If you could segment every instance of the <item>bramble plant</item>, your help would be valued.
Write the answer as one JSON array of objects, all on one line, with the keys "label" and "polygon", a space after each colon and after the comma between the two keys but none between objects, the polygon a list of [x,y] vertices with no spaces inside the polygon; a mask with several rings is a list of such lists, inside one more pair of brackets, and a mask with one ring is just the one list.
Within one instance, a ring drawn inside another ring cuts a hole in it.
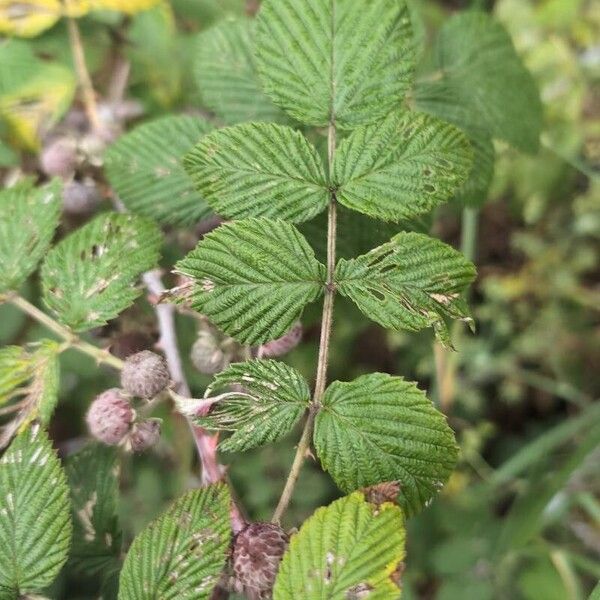
[{"label": "bramble plant", "polygon": [[[55,12],[35,12],[46,5],[40,0],[17,19],[0,0],[0,27],[5,33],[32,36],[66,16],[87,123],[70,136],[47,133],[41,149],[31,127],[26,127],[25,146],[40,153],[40,167],[49,180],[38,185],[28,176],[0,193],[0,298],[48,328],[53,338],[0,349],[0,401],[5,418],[0,441],[6,449],[0,461],[0,598],[30,597],[47,591],[63,566],[102,576],[104,587],[93,596],[118,599],[218,598],[237,592],[250,599],[396,599],[400,594],[405,557],[405,521],[426,508],[440,491],[456,466],[459,449],[447,419],[415,383],[383,373],[367,373],[352,381],[329,381],[328,368],[336,298],[348,298],[365,317],[392,331],[432,330],[440,344],[451,349],[451,320],[473,324],[465,294],[476,275],[475,266],[457,250],[424,232],[415,222],[456,196],[468,203],[485,193],[493,167],[492,137],[500,137],[526,150],[534,150],[539,132],[537,93],[503,29],[482,13],[455,16],[440,41],[437,69],[414,84],[420,53],[408,6],[401,0],[264,0],[256,19],[225,20],[199,36],[195,71],[205,107],[218,118],[170,114],[123,133],[129,113],[122,98],[107,112],[99,108],[87,69],[77,21],[91,6],[77,2],[58,3]],[[168,400],[188,422],[202,467],[202,485],[184,494],[135,538],[122,561],[122,536],[117,517],[118,465],[126,452],[141,452],[160,444],[161,419],[151,415]],[[58,399],[60,355],[72,348],[121,373],[119,385],[102,391],[90,405],[85,422],[96,441],[68,457],[63,468],[46,432]],[[302,424],[302,433],[270,523],[249,523],[216,452],[240,453],[280,440]],[[160,335],[157,354],[134,338],[120,356],[94,344],[89,333],[120,317],[142,294],[141,277],[155,311]],[[345,496],[318,510],[294,533],[281,527],[303,465],[311,451]],[[280,358],[301,342],[303,309],[312,302],[323,302],[314,386]],[[176,309],[192,315],[197,329],[190,360],[197,370],[214,378],[201,398],[194,398],[184,375],[174,323]],[[208,223],[198,244],[170,267],[177,280],[166,290],[157,267],[165,232]],[[470,67],[481,31],[502,55],[494,76]],[[338,243],[352,243],[357,229],[343,230],[360,213],[371,247],[339,257]],[[38,70],[38,57],[16,39],[0,52]],[[21,289],[39,265],[44,312]],[[63,210],[87,221],[53,243]],[[103,198],[111,198],[114,208],[87,219]],[[495,94],[512,94],[521,105],[504,106]],[[127,2],[125,12],[137,12],[155,3]],[[120,3],[99,1],[90,8],[125,8]],[[519,128],[511,109],[530,122]],[[0,113],[10,113],[10,104],[0,100]],[[25,127],[13,117],[15,132]]]}]

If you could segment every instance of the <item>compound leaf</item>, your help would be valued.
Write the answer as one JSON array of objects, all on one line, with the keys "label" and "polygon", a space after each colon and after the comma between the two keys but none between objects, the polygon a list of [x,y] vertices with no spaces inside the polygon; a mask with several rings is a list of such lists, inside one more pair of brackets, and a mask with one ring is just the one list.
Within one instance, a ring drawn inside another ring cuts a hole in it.
[{"label": "compound leaf", "polygon": [[35,269],[49,248],[60,218],[62,202],[60,184],[57,180],[46,186],[34,188],[30,182],[25,182],[0,192],[0,293],[18,289]]},{"label": "compound leaf", "polygon": [[46,433],[37,425],[32,425],[16,437],[0,460],[0,568],[0,590],[13,590],[15,597],[40,590],[51,584],[66,560],[71,539],[71,525],[69,505],[69,493],[64,473]]},{"label": "compound leaf", "polygon": [[161,118],[142,125],[123,136],[109,148],[106,157],[106,168],[109,181],[126,207],[131,211],[167,224],[176,225],[191,225],[209,215],[211,211],[203,197],[196,192],[181,163],[184,156],[212,127],[208,122],[200,118],[183,115]]},{"label": "compound leaf", "polygon": [[200,94],[202,103],[221,118],[226,124],[233,124],[249,121],[268,121],[283,122],[287,121],[285,114],[265,95],[261,88],[256,71],[254,52],[255,22],[248,19],[238,19],[233,21],[225,20],[198,35],[194,68],[195,82]]},{"label": "compound leaf", "polygon": [[302,526],[299,532],[292,536],[289,547],[282,560],[274,588],[273,600],[288,600],[322,598],[333,600],[345,600],[363,598],[371,598],[379,600],[397,600],[400,594],[400,575],[405,554],[405,535],[404,520],[401,509],[390,502],[377,506],[366,501],[362,492],[356,492],[333,502],[329,507],[319,508]]},{"label": "compound leaf", "polygon": [[203,138],[185,158],[185,166],[200,191],[218,214],[229,218],[264,217],[280,218],[293,222],[306,221],[327,207],[329,196],[327,181],[322,162],[316,151],[302,134],[286,126],[263,123],[248,123],[216,131]]},{"label": "compound leaf", "polygon": [[333,382],[322,398],[322,408],[316,416],[314,436],[315,448],[325,470],[329,472],[338,486],[346,492],[362,487],[394,480],[400,484],[400,504],[407,515],[415,514],[425,506],[442,487],[455,466],[458,452],[453,433],[447,423],[444,415],[437,411],[421,390],[413,383],[386,374],[377,373],[362,376],[352,382]]},{"label": "compound leaf", "polygon": [[260,344],[281,337],[298,320],[305,305],[318,298],[322,291],[325,279],[324,266],[316,260],[314,253],[305,239],[293,225],[281,220],[255,218],[226,224],[207,235],[192,252],[176,265],[177,271],[193,280],[191,288],[180,301],[191,300],[192,307],[204,314],[225,333],[245,344]]},{"label": "compound leaf", "polygon": [[119,600],[147,600],[154,597],[163,600],[208,600],[221,575],[230,541],[229,509],[230,499],[227,486],[220,483],[191,491],[180,498],[164,513],[141,532],[132,543],[124,563],[120,578]]},{"label": "compound leaf", "polygon": [[376,122],[400,104],[412,81],[415,57],[414,44],[408,10],[403,0],[373,0],[369,2],[357,2],[353,0],[307,0],[301,4],[294,0],[264,0],[258,19],[257,46],[258,70],[266,92],[276,103],[297,120],[308,125],[323,126],[334,123],[343,129],[351,129],[363,124]]},{"label": "compound leaf", "polygon": [[445,22],[439,34],[436,46],[434,66],[439,76],[416,87],[417,107],[453,123],[470,133],[485,130],[494,137],[505,140],[517,148],[530,152],[536,151],[539,145],[539,137],[542,126],[542,105],[535,82],[517,54],[510,37],[502,25],[485,13],[470,11],[455,15]]},{"label": "compound leaf", "polygon": [[395,113],[389,115],[383,122],[359,128],[341,143],[335,157],[333,177],[338,200],[349,208],[380,219],[397,222],[429,211],[451,197],[461,184],[467,180],[472,166],[472,152],[466,136],[456,128],[428,115],[409,112]]},{"label": "compound leaf", "polygon": [[83,331],[106,323],[128,307],[140,293],[133,285],[136,278],[156,264],[161,243],[161,235],[155,224],[138,216],[127,214],[106,213],[99,216],[61,241],[48,255],[42,267],[42,279],[45,303],[55,314],[60,321],[75,331]]},{"label": "compound leaf", "polygon": [[391,241],[363,255],[351,260],[341,259],[336,267],[335,278],[339,292],[353,300],[363,313],[386,328],[416,331],[432,326],[437,336],[445,345],[450,345],[448,329],[444,317],[459,319],[472,323],[467,306],[461,294],[476,276],[475,266],[460,253],[441,241],[419,233],[403,232],[393,237]]},{"label": "compound leaf", "polygon": [[204,395],[208,398],[224,394],[211,408],[206,417],[197,419],[198,424],[209,429],[232,431],[232,435],[220,444],[219,449],[230,452],[243,451],[280,439],[292,429],[307,408],[310,398],[310,391],[305,380],[296,370],[282,362],[273,360],[257,360],[234,364],[217,376]]}]

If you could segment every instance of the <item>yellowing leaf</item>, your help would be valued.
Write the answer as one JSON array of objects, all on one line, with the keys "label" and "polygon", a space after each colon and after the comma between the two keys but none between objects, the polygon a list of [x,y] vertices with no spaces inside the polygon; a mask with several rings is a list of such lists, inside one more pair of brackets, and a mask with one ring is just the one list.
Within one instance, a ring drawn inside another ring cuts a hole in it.
[{"label": "yellowing leaf", "polygon": [[87,13],[90,8],[90,0],[56,0],[0,0],[0,33],[13,36],[26,37],[34,37],[52,26],[63,16],[78,17]]},{"label": "yellowing leaf", "polygon": [[131,14],[151,8],[161,2],[161,0],[91,0],[93,9],[102,10],[112,10]]}]

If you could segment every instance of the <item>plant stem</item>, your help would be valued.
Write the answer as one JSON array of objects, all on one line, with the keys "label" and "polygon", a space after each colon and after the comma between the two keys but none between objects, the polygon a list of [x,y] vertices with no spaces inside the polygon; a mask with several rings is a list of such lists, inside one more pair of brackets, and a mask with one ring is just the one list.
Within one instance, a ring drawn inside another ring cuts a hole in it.
[{"label": "plant stem", "polygon": [[[272,518],[272,523],[279,523],[290,502],[305,458],[309,450],[316,416],[321,406],[321,401],[326,385],[330,343],[332,327],[335,290],[334,276],[336,259],[337,205],[335,191],[332,189],[328,210],[327,251],[327,277],[325,289],[315,387],[313,397],[309,408],[308,415],[284,489]],[[331,174],[336,144],[336,132],[335,125],[331,123],[328,130],[328,155],[329,171]]]},{"label": "plant stem", "polygon": [[106,350],[97,347],[81,339],[69,329],[56,321],[22,297],[16,294],[8,296],[8,301],[37,321],[68,343],[68,346],[73,348],[94,358],[97,362],[109,365],[118,370],[122,369],[123,365],[123,361]]},{"label": "plant stem", "polygon": [[75,68],[87,117],[93,129],[97,130],[101,129],[102,124],[99,118],[95,94],[90,74],[87,68],[81,35],[76,20],[70,16],[67,21],[70,44]]}]

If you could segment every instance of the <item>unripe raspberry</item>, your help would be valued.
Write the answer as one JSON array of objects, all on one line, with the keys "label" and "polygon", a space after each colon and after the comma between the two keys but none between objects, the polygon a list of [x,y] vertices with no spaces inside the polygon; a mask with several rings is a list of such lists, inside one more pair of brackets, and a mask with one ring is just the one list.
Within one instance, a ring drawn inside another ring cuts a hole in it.
[{"label": "unripe raspberry", "polygon": [[255,600],[271,599],[273,587],[281,559],[288,545],[289,537],[279,526],[269,523],[254,523],[245,527],[234,539],[232,558],[232,565],[234,576],[234,585],[238,593],[244,593],[248,599]]},{"label": "unripe raspberry", "polygon": [[302,323],[296,322],[288,332],[279,338],[262,345],[259,350],[261,356],[267,358],[274,358],[282,356],[294,349],[300,342],[303,334]]},{"label": "unripe raspberry", "polygon": [[125,391],[134,396],[147,399],[153,398],[162,391],[169,385],[170,377],[167,365],[164,359],[159,355],[147,350],[144,350],[128,357],[125,362],[121,374],[121,384]]},{"label": "unripe raspberry", "polygon": [[92,436],[108,445],[118,445],[124,437],[129,432],[130,425],[134,418],[134,412],[129,403],[118,388],[112,388],[99,395],[92,403],[87,413],[86,419],[90,432]]},{"label": "unripe raspberry", "polygon": [[77,145],[75,140],[68,137],[60,137],[52,142],[43,149],[40,158],[40,165],[43,172],[49,176],[56,176],[66,178],[72,175],[76,168],[78,160],[77,153]]},{"label": "unripe raspberry", "polygon": [[160,433],[161,429],[159,421],[154,419],[148,419],[139,422],[134,425],[128,437],[128,445],[133,452],[141,452],[155,445],[158,441],[160,437]]},{"label": "unripe raspberry", "polygon": [[211,331],[201,330],[198,334],[198,338],[192,347],[190,357],[192,362],[196,369],[202,373],[210,375],[220,372],[229,364],[229,358],[220,347],[218,340]]},{"label": "unripe raspberry", "polygon": [[101,200],[101,195],[94,182],[90,180],[85,182],[73,181],[65,184],[63,188],[63,209],[68,213],[78,215],[84,215],[93,211],[97,206]]}]

